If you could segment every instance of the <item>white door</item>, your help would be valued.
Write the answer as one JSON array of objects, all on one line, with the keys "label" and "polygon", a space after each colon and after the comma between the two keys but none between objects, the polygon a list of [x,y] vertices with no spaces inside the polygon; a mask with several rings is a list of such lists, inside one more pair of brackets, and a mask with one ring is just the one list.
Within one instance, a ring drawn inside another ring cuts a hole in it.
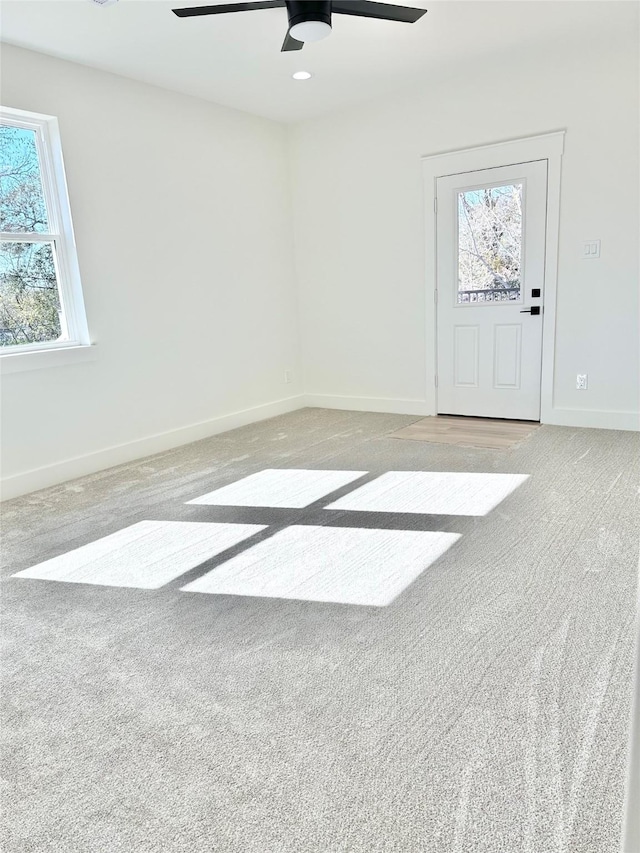
[{"label": "white door", "polygon": [[540,414],[547,180],[547,160],[437,178],[437,413],[539,421]]}]

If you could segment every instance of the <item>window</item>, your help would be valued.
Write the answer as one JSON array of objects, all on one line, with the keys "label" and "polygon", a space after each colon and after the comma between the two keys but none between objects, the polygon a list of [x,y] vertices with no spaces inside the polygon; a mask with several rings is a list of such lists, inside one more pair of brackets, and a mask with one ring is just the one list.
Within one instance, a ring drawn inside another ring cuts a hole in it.
[{"label": "window", "polygon": [[514,184],[503,186],[481,187],[458,193],[458,304],[503,301],[519,301],[521,297],[520,279],[522,246],[522,212],[523,184]]},{"label": "window", "polygon": [[0,356],[34,351],[85,346],[89,343],[57,122],[56,118],[0,107]]}]

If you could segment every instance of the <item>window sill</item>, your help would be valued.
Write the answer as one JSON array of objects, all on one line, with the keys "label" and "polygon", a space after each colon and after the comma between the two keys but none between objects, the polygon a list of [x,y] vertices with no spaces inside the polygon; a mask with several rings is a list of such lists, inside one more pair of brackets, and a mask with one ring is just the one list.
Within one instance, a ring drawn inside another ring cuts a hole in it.
[{"label": "window sill", "polygon": [[63,347],[17,353],[4,352],[0,354],[0,375],[4,375],[33,370],[68,365],[97,360],[96,345],[73,345],[68,347]]}]

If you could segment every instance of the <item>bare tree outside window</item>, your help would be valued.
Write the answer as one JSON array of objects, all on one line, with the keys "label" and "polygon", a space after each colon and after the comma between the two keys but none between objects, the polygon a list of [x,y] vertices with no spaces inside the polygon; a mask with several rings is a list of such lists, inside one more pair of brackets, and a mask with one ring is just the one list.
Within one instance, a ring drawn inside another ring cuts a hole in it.
[{"label": "bare tree outside window", "polygon": [[62,337],[64,327],[61,321],[61,307],[55,258],[55,239],[47,238],[49,225],[42,185],[41,169],[36,142],[36,131],[14,126],[1,124],[0,129],[0,315],[0,347],[56,341]]},{"label": "bare tree outside window", "polygon": [[458,194],[458,303],[507,301],[520,299],[522,242],[522,184],[468,190]]}]

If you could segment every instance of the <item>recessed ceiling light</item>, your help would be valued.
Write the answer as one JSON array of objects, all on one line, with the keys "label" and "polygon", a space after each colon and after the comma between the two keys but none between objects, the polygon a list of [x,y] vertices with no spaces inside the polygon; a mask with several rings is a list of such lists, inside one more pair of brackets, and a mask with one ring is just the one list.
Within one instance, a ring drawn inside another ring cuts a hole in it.
[{"label": "recessed ceiling light", "polygon": [[305,71],[299,71],[292,75],[293,79],[298,80],[306,80],[312,78],[312,73]]}]

